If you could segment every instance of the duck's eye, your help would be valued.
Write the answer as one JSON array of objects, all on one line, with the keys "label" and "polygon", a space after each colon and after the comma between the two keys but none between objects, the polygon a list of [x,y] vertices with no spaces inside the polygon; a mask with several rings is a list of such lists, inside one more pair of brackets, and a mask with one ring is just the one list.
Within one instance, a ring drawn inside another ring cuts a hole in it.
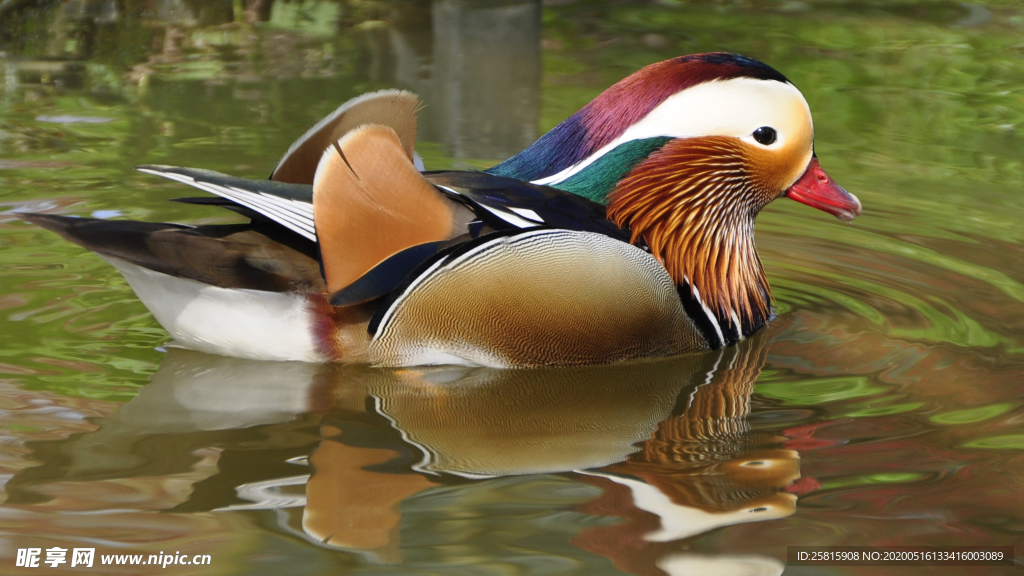
[{"label": "duck's eye", "polygon": [[753,132],[753,138],[760,144],[767,146],[775,142],[777,138],[777,133],[773,128],[765,126],[759,128]]}]

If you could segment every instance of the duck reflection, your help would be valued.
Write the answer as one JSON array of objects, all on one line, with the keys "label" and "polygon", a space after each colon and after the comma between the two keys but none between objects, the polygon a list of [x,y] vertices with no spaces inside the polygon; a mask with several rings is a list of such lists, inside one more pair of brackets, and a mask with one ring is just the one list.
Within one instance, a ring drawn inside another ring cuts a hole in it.
[{"label": "duck reflection", "polygon": [[673,415],[660,422],[653,435],[623,461],[600,469],[581,472],[581,480],[604,488],[602,496],[580,507],[584,512],[610,514],[628,519],[624,524],[588,529],[573,540],[578,547],[607,556],[621,569],[637,574],[781,574],[785,566],[773,558],[747,555],[724,555],[715,557],[674,551],[672,544],[723,526],[783,518],[795,512],[796,496],[785,490],[800,478],[798,452],[777,447],[787,439],[770,432],[752,432],[747,419],[754,385],[765,361],[765,346],[756,344],[727,350],[720,359],[730,367],[709,373],[709,381],[693,390]]},{"label": "duck reflection", "polygon": [[[588,522],[570,544],[608,558],[620,569],[637,574],[714,573],[781,573],[781,563],[761,556],[699,556],[681,551],[681,541],[722,526],[784,517],[794,512],[795,497],[784,490],[799,477],[798,453],[778,448],[784,439],[769,432],[751,431],[747,419],[753,387],[764,361],[766,338],[761,337],[719,353],[589,368],[528,370],[500,370],[446,367],[388,370],[351,366],[251,362],[172,349],[147,387],[95,431],[60,441],[36,443],[33,456],[43,465],[23,471],[7,484],[12,503],[39,501],[49,482],[174,475],[177,499],[173,512],[273,510],[280,527],[316,544],[357,553],[373,563],[399,563],[404,509],[409,502],[438,490],[451,494],[499,477],[546,474],[601,489],[600,495],[575,507],[577,513],[626,519],[614,524]],[[196,470],[201,459],[206,473],[188,475],[190,483],[182,482],[182,472]]]},{"label": "duck reflection", "polygon": [[[458,478],[481,479],[502,476],[564,472],[608,465],[622,460],[655,431],[658,422],[669,415],[681,390],[704,380],[711,363],[699,356],[672,360],[578,369],[517,370],[513,371],[443,367],[409,370],[350,371],[340,366],[331,389],[337,401],[331,413],[325,415],[324,440],[309,458],[315,472],[306,487],[307,504],[302,512],[301,525],[304,533],[331,546],[361,550],[380,562],[398,560],[399,503],[422,491]],[[378,414],[395,434],[370,429],[367,411]]]}]

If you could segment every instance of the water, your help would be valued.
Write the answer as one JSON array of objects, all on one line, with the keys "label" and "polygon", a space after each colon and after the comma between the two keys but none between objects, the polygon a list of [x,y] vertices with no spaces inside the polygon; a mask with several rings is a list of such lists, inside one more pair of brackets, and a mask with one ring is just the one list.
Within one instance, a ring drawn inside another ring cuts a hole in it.
[{"label": "water", "polygon": [[[210,554],[212,566],[168,566],[176,574],[779,574],[923,574],[935,568],[858,567],[784,568],[787,545],[1019,545],[1024,543],[1024,171],[1024,11],[1015,3],[900,2],[512,3],[264,3],[270,22],[245,25],[260,14],[222,1],[197,12],[182,2],[154,2],[144,14],[128,3],[81,1],[0,13],[0,448],[5,500],[0,509],[4,571],[12,571],[18,547],[95,547],[98,554]],[[758,218],[757,239],[781,316],[754,339],[718,354],[579,370],[503,372],[458,369],[400,370],[249,362],[163,348],[167,337],[111,267],[69,243],[16,220],[13,210],[194,223],[230,222],[228,214],[164,201],[190,192],[131,170],[141,162],[193,166],[264,178],[294,137],[350,96],[393,85],[413,89],[426,99],[420,149],[429,168],[484,167],[519,150],[615,81],[647,63],[710,49],[747,53],[777,67],[802,89],[815,115],[817,153],[828,173],[863,200],[865,215],[848,225],[785,199],[771,205]],[[950,568],[958,573],[1008,574],[1012,567]],[[152,568],[120,566],[117,573],[152,573]]]}]

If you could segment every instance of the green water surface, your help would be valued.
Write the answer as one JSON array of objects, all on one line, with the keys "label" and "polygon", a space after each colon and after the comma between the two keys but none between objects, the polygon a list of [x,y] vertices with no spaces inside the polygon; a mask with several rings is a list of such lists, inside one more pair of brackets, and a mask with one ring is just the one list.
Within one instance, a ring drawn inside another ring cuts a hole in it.
[{"label": "green water surface", "polygon": [[[1,573],[14,570],[17,547],[95,547],[98,554],[210,554],[211,566],[167,566],[167,574],[920,574],[935,567],[785,567],[787,545],[1018,545],[1024,543],[1024,8],[1017,2],[782,0],[518,3],[492,0],[269,2],[263,15],[241,2],[77,1],[0,3],[0,476],[3,480]],[[814,114],[817,157],[833,178],[861,199],[865,214],[849,224],[785,199],[768,206],[757,220],[757,243],[781,316],[756,337],[720,354],[601,368],[518,372],[454,369],[393,371],[234,360],[163,347],[169,339],[115,270],[97,257],[13,216],[18,211],[200,224],[237,221],[230,213],[165,201],[193,191],[132,170],[141,163],[201,167],[248,177],[265,177],[295,137],[350,97],[389,86],[415,90],[426,100],[418,147],[429,169],[486,167],[515,153],[622,77],[659,59],[705,51],[736,51],[768,62],[800,87]],[[941,569],[1010,574],[1017,566]],[[153,568],[124,566],[118,573],[150,574]]]}]

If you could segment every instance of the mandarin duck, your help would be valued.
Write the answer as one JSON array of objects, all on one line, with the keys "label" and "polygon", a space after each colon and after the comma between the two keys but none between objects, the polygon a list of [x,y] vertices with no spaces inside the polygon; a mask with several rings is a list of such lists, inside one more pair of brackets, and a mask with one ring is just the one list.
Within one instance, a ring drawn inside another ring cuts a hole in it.
[{"label": "mandarin duck", "polygon": [[772,200],[785,196],[849,221],[861,212],[861,204],[823,172],[814,154],[812,117],[805,98],[782,74],[757,60],[732,54],[716,53],[680,57],[647,66],[617,83],[521,153],[485,171],[423,171],[414,149],[418,99],[407,91],[383,90],[350,100],[297,139],[266,180],[247,180],[207,170],[143,165],[138,170],[184,183],[215,195],[178,201],[226,208],[251,219],[245,224],[192,226],[26,214],[22,217],[93,251],[113,265],[178,345],[217,354],[264,360],[336,361],[391,366],[446,364],[499,367],[584,365],[719,349],[750,336],[772,318],[770,289],[754,245],[754,217]]}]

